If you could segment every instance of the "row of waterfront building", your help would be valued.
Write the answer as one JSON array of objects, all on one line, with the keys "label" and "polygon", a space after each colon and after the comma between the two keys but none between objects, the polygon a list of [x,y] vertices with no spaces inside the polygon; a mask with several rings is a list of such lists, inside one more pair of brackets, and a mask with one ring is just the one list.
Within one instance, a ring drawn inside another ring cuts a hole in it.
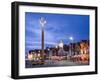
[{"label": "row of waterfront building", "polygon": [[[47,58],[51,56],[65,56],[69,55],[70,56],[84,54],[89,54],[89,40],[82,40],[79,42],[67,44],[65,44],[61,41],[58,45],[59,46],[53,47],[48,48],[50,47],[46,47],[46,49],[44,49],[44,54],[43,54],[45,58]],[[31,54],[35,56],[36,57],[40,57],[41,59],[42,54],[42,50],[40,49],[41,50],[37,49],[35,50],[29,50],[29,54]]]}]

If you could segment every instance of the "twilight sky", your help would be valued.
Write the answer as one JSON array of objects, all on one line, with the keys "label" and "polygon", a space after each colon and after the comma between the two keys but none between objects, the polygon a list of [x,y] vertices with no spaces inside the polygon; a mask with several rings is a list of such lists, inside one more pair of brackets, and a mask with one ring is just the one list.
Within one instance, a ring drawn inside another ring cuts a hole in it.
[{"label": "twilight sky", "polygon": [[45,42],[44,40],[45,44],[45,47],[49,47],[57,45],[60,41],[61,40],[63,40],[64,43],[67,44],[71,42],[69,38],[72,37],[73,37],[74,40],[72,41],[77,42],[85,39],[89,39],[89,16],[87,15],[79,15],[63,14],[54,14],[44,13],[40,13],[26,12],[25,15],[25,50],[26,54],[29,50],[36,49],[41,49],[41,27],[39,21],[40,17],[44,17],[47,22],[44,29],[45,33],[44,34]]}]

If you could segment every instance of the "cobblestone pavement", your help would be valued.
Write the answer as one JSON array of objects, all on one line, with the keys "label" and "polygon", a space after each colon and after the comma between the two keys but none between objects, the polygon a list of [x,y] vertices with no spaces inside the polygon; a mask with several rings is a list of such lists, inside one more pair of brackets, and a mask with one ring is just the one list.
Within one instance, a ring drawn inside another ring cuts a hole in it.
[{"label": "cobblestone pavement", "polygon": [[43,67],[53,67],[66,66],[77,66],[86,65],[90,65],[86,62],[74,62],[67,60],[60,60],[62,61],[54,60],[56,61],[52,60],[54,61],[50,60],[45,60],[45,64],[39,65],[32,65],[32,63],[30,61],[26,60],[25,64],[26,62],[26,68],[30,68]]}]

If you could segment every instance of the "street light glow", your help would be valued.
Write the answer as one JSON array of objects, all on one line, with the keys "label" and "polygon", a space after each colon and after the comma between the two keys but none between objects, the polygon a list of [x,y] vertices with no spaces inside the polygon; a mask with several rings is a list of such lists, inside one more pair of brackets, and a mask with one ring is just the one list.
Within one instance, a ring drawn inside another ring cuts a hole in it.
[{"label": "street light glow", "polygon": [[69,38],[72,42],[74,39],[73,37],[69,37]]},{"label": "street light glow", "polygon": [[58,48],[58,45],[56,45],[55,48]]},{"label": "street light glow", "polygon": [[50,50],[48,47],[48,52]]},{"label": "street light glow", "polygon": [[64,45],[62,40],[61,42],[60,40],[59,47],[62,48],[63,48],[63,44]]}]

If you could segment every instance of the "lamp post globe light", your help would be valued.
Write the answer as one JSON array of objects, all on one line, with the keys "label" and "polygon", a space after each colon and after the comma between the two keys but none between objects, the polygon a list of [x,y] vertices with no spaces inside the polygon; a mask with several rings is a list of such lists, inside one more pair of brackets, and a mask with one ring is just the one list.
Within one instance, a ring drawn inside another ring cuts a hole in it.
[{"label": "lamp post globe light", "polygon": [[[71,36],[70,35],[69,39],[72,44],[73,42],[74,38]],[[72,45],[70,47],[70,53],[72,56]]]},{"label": "lamp post globe light", "polygon": [[70,41],[74,42],[72,41],[75,39],[71,36],[70,38],[69,36]]},{"label": "lamp post globe light", "polygon": [[42,59],[44,62],[44,29],[46,22],[47,21],[43,18],[45,17],[41,17],[39,20],[39,21],[41,28],[42,38],[42,42],[41,40],[42,44],[42,48],[41,46],[42,50]]}]

